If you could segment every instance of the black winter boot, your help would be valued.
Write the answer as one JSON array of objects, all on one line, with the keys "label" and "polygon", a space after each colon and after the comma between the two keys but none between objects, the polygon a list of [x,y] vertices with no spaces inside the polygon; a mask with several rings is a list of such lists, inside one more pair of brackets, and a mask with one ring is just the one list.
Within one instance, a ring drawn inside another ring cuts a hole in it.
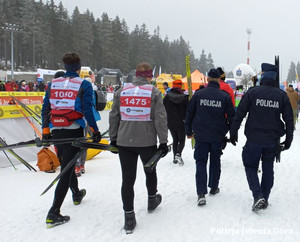
[{"label": "black winter boot", "polygon": [[69,221],[70,219],[70,217],[68,216],[62,216],[60,213],[59,209],[57,209],[51,208],[48,213],[46,220],[46,222],[47,228],[51,228],[55,226],[63,224]]},{"label": "black winter boot", "polygon": [[134,211],[126,212],[125,210],[125,220],[124,229],[126,232],[126,234],[130,234],[133,233],[134,230],[136,226],[136,222],[135,215]]},{"label": "black winter boot", "polygon": [[86,194],[86,190],[85,189],[81,189],[78,194],[73,194],[73,197],[72,195],[74,205],[79,205]]},{"label": "black winter boot", "polygon": [[152,212],[158,207],[162,200],[162,196],[159,194],[157,194],[153,196],[149,196],[148,199],[148,212],[150,213]]}]

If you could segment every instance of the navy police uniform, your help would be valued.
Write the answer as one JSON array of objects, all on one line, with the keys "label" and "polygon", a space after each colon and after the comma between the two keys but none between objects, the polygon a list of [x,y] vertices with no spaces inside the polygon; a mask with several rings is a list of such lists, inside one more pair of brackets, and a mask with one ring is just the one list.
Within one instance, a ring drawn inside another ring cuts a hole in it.
[{"label": "navy police uniform", "polygon": [[[287,139],[283,142],[285,150],[290,147],[293,137],[293,115],[292,108],[286,93],[280,89],[274,86],[277,73],[277,67],[263,62],[262,67],[263,72],[260,86],[250,88],[243,97],[238,107],[230,132],[231,140],[235,144],[239,127],[244,117],[248,114],[244,132],[247,138],[246,144],[243,148],[242,157],[249,186],[254,198],[254,202],[264,198],[264,203],[268,204],[268,200],[273,184],[274,177],[273,166],[278,147],[278,140],[285,134]],[[262,179],[260,184],[258,176],[258,170],[260,159],[262,160]],[[281,120],[281,115],[283,120]]]},{"label": "navy police uniform", "polygon": [[[187,112],[185,126],[186,124],[186,133],[189,138],[193,133],[196,142],[195,147],[194,157],[196,161],[196,180],[197,194],[202,195],[207,194],[207,175],[206,166],[209,152],[210,154],[209,181],[208,186],[213,190],[218,189],[221,170],[220,158],[222,153],[222,145],[225,136],[229,129],[235,113],[229,94],[221,90],[218,81],[210,81],[207,87],[196,92],[190,102]],[[219,73],[216,69],[211,69],[209,75],[209,77],[219,78]],[[214,75],[215,70],[218,74]]]}]

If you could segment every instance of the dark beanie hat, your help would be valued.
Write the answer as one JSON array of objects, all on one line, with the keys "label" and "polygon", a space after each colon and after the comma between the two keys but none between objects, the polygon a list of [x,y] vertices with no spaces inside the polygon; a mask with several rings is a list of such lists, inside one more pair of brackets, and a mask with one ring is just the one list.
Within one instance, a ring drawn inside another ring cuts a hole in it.
[{"label": "dark beanie hat", "polygon": [[262,71],[265,72],[272,71],[276,72],[278,71],[278,67],[274,65],[267,63],[262,63],[261,66]]},{"label": "dark beanie hat", "polygon": [[278,72],[278,67],[274,65],[267,63],[262,63],[261,66],[262,72],[265,72],[262,74],[261,81],[264,79],[270,79],[275,80]]},{"label": "dark beanie hat", "polygon": [[163,85],[168,86],[168,83],[166,82],[164,82]]},{"label": "dark beanie hat", "polygon": [[226,77],[224,72],[221,67],[218,67],[217,70],[219,71],[220,75],[221,78],[225,78]]},{"label": "dark beanie hat", "polygon": [[220,78],[220,73],[217,69],[213,68],[209,70],[211,71],[208,72],[208,76],[212,78]]}]

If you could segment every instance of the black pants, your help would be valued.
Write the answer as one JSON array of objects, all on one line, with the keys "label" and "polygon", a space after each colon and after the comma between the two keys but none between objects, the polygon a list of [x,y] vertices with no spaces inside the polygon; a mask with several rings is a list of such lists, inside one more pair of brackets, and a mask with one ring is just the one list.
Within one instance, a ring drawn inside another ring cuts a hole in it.
[{"label": "black pants", "polygon": [[[121,191],[123,206],[124,211],[134,211],[134,186],[136,178],[137,164],[139,154],[142,161],[145,165],[155,153],[157,149],[157,146],[143,147],[123,147],[119,146],[118,149],[122,172],[122,184]],[[145,171],[146,179],[146,185],[149,197],[157,193],[157,176],[155,168],[151,174]]]},{"label": "black pants", "polygon": [[[64,200],[69,188],[70,188],[73,194],[77,194],[79,192],[78,185],[78,181],[75,172],[75,163],[60,179],[56,187],[54,199],[53,203],[52,208],[60,210],[60,208]],[[70,144],[62,144],[56,146],[57,150],[57,155],[60,161],[61,165],[61,170],[63,170],[66,165],[71,161],[74,156],[80,149],[73,146],[69,143]],[[83,137],[83,128],[77,129],[56,129],[52,131],[53,139],[70,138]]]},{"label": "black pants", "polygon": [[169,129],[173,139],[173,150],[174,158],[177,153],[181,154],[185,146],[185,134],[186,136],[184,125],[182,128],[176,129]]}]

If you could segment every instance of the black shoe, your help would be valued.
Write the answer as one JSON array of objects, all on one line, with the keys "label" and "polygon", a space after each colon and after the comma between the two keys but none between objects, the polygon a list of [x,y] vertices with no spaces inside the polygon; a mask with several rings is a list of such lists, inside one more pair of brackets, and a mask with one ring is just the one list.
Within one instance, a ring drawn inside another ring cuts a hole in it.
[{"label": "black shoe", "polygon": [[263,204],[262,209],[267,209],[267,208],[269,205],[270,204],[266,201],[264,205]]},{"label": "black shoe", "polygon": [[205,196],[204,194],[199,194],[201,195],[198,195],[197,205],[200,206],[206,205],[206,201]]},{"label": "black shoe", "polygon": [[257,198],[259,199],[255,199],[254,202],[253,206],[252,207],[252,211],[258,211],[262,209],[266,208],[266,203],[267,203],[265,199],[263,198]]},{"label": "black shoe", "polygon": [[130,234],[133,233],[134,230],[136,226],[136,222],[135,215],[134,211],[130,211],[132,212],[125,212],[125,222],[124,229],[126,232],[126,234]]},{"label": "black shoe", "polygon": [[75,195],[73,194],[72,198],[73,196],[73,201],[74,205],[79,205],[86,194],[86,190],[84,189],[82,189],[78,192],[80,193]]},{"label": "black shoe", "polygon": [[70,219],[70,217],[68,216],[62,216],[59,212],[52,209],[51,208],[47,215],[46,222],[47,228],[51,228],[55,226],[63,224],[69,221]]},{"label": "black shoe", "polygon": [[211,189],[209,194],[213,196],[214,195],[215,195],[220,192],[220,189],[218,188],[214,189]]},{"label": "black shoe", "polygon": [[153,196],[149,196],[148,199],[148,212],[152,212],[153,211],[158,207],[162,200],[162,196],[159,194],[157,194]]}]

